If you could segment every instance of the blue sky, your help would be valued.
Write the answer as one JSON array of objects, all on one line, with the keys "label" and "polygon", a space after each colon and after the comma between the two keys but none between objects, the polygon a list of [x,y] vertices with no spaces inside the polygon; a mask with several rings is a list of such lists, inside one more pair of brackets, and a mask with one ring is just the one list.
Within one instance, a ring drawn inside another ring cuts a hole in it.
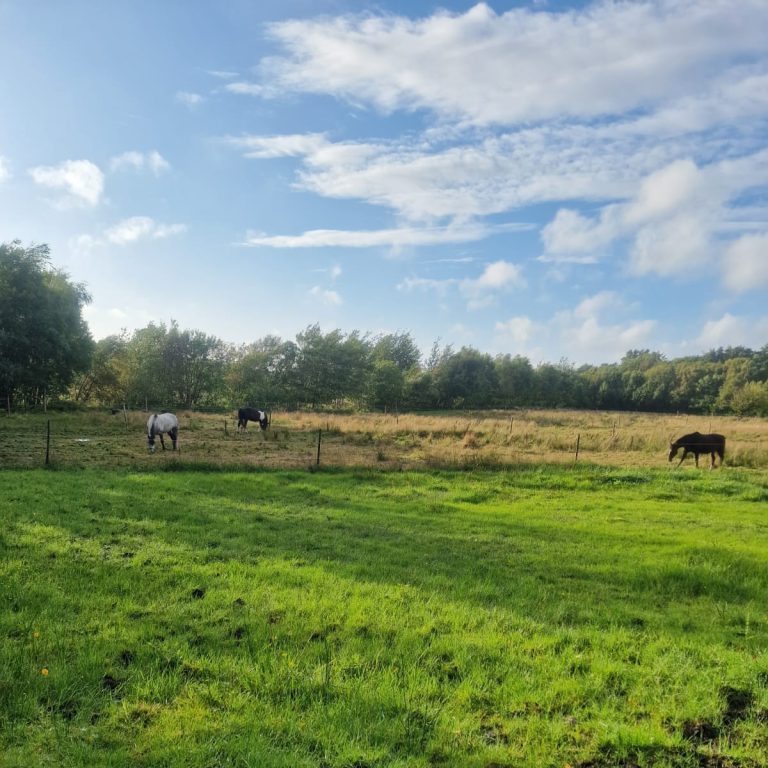
[{"label": "blue sky", "polygon": [[431,3],[413,2],[146,0],[0,0],[0,241],[48,242],[54,263],[88,286],[93,298],[86,315],[95,338],[169,319],[238,344],[272,333],[289,339],[309,324],[373,333],[409,331],[425,353],[434,342],[528,356],[532,361],[613,362],[629,349],[650,348],[675,357],[733,344],[760,348],[768,342],[768,6],[765,0],[676,0],[652,2]]}]

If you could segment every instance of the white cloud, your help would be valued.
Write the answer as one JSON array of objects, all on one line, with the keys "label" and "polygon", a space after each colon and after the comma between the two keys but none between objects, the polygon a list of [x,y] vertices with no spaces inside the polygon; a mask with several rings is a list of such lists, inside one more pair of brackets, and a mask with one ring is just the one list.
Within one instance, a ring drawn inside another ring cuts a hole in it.
[{"label": "white cloud", "polygon": [[446,243],[466,242],[482,239],[487,233],[487,228],[475,225],[433,228],[403,228],[379,230],[346,231],[342,230],[311,230],[296,236],[286,235],[269,236],[264,233],[247,232],[245,244],[251,246],[264,246],[276,248],[342,247],[389,247],[396,248],[418,245],[422,246]]},{"label": "white cloud", "polygon": [[184,224],[176,223],[178,224],[157,224],[152,232],[153,239],[161,239],[185,233],[188,227]]},{"label": "white cloud", "polygon": [[240,75],[236,72],[232,71],[220,70],[208,70],[208,74],[219,79],[227,80],[236,78]]},{"label": "white cloud", "polygon": [[726,312],[721,317],[705,321],[703,325],[701,332],[694,340],[685,342],[679,346],[679,354],[699,354],[718,347],[741,346],[757,349],[763,346],[768,335],[768,315],[755,316],[737,315]]},{"label": "white cloud", "polygon": [[607,224],[604,216],[599,220],[592,219],[582,215],[576,211],[568,209],[559,209],[553,220],[542,229],[541,236],[545,247],[546,255],[550,258],[554,255],[564,255],[569,256],[580,253],[587,253],[592,261],[596,260],[593,253],[608,244],[618,233],[615,229]]},{"label": "white cloud", "polygon": [[[399,247],[483,239],[499,229],[483,223],[485,217],[513,212],[530,205],[554,202],[563,207],[542,231],[545,261],[594,263],[620,247],[632,276],[712,273],[731,244],[747,231],[764,232],[766,214],[749,194],[768,187],[768,157],[762,136],[768,105],[768,59],[765,34],[768,7],[763,0],[740,0],[738,13],[721,0],[640,0],[630,3],[591,3],[565,12],[520,8],[498,14],[482,3],[463,13],[440,12],[418,20],[390,14],[355,14],[275,23],[269,29],[282,48],[277,56],[263,61],[259,82],[229,83],[235,90],[262,95],[265,88],[327,94],[385,112],[427,110],[439,120],[423,132],[389,140],[337,141],[322,133],[233,137],[228,142],[252,159],[296,158],[298,187],[328,198],[360,201],[390,209],[400,226],[371,232],[316,230],[296,235],[249,234],[249,244],[276,247]],[[733,291],[747,282],[734,267],[729,285]],[[761,275],[753,257],[746,257],[746,273]]]},{"label": "white cloud", "polygon": [[323,134],[315,133],[308,134],[294,134],[270,136],[260,136],[256,135],[239,137],[230,137],[226,140],[230,145],[243,150],[246,157],[258,159],[264,159],[284,157],[301,157],[310,155],[327,146],[328,142]]},{"label": "white cloud", "polygon": [[9,163],[6,157],[0,155],[0,184],[10,179],[11,175]]},{"label": "white cloud", "polygon": [[416,290],[434,292],[441,296],[445,296],[451,288],[456,287],[467,303],[467,308],[471,310],[479,309],[493,304],[499,293],[524,286],[525,282],[522,276],[522,271],[519,266],[502,260],[486,265],[479,277],[460,279],[454,278],[436,279],[413,277],[406,277],[397,285],[397,289],[404,292],[412,292]]},{"label": "white cloud", "polygon": [[685,273],[689,270],[708,265],[712,260],[714,254],[713,245],[711,241],[712,223],[703,213],[693,210],[642,228],[636,233],[630,255],[630,267],[633,274],[642,275],[650,273],[666,276]]},{"label": "white cloud", "polygon": [[691,160],[678,160],[650,174],[642,180],[634,198],[624,211],[623,217],[627,224],[640,224],[657,219],[689,206],[693,202],[697,202],[697,191],[701,189],[702,181],[702,173]]},{"label": "white cloud", "polygon": [[605,313],[607,311],[615,310],[621,308],[623,304],[621,297],[616,293],[612,291],[602,291],[592,296],[586,298],[577,305],[573,311],[574,316],[582,319],[587,318],[593,318]]},{"label": "white cloud", "polygon": [[480,309],[493,303],[497,292],[511,288],[524,286],[525,282],[522,276],[522,271],[519,266],[500,260],[487,265],[479,278],[462,280],[459,284],[459,289],[467,300],[469,309]]},{"label": "white cloud", "polygon": [[330,306],[337,306],[342,304],[342,298],[336,291],[324,289],[319,286],[314,286],[309,292],[310,295],[320,300],[324,304]]},{"label": "white cloud", "polygon": [[141,171],[147,169],[156,176],[170,169],[170,165],[160,153],[153,149],[152,151],[144,153],[137,151],[128,151],[114,157],[110,161],[110,171],[130,170]]},{"label": "white cloud", "polygon": [[104,189],[104,175],[98,166],[87,160],[67,160],[56,166],[38,166],[30,169],[29,173],[36,184],[51,189],[63,192],[65,196],[60,202],[65,204],[72,202],[89,206],[95,206],[100,202]]},{"label": "white cloud", "polygon": [[243,95],[260,96],[265,96],[270,90],[266,87],[259,84],[248,82],[236,82],[232,83],[229,83],[225,86],[225,90],[231,93]]},{"label": "white cloud", "polygon": [[722,242],[722,232],[755,228],[755,223],[747,221],[738,198],[760,186],[764,186],[768,173],[768,152],[762,151],[741,158],[724,160],[701,167],[690,160],[678,160],[661,167],[640,180],[635,194],[625,202],[606,205],[595,216],[589,217],[570,209],[560,209],[553,220],[542,229],[541,237],[545,248],[544,259],[567,260],[579,254],[594,258],[621,237],[629,240],[629,270],[636,275],[654,273],[664,276],[684,274],[694,269],[708,268],[715,263],[715,256],[728,246]]},{"label": "white cloud", "polygon": [[204,101],[204,97],[201,95],[193,92],[179,91],[175,94],[176,101],[192,109],[197,107]]},{"label": "white cloud", "polygon": [[495,330],[499,335],[516,343],[521,345],[525,345],[532,339],[536,327],[533,321],[527,316],[517,316],[505,321],[500,321],[495,324]]},{"label": "white cloud", "polygon": [[598,363],[618,361],[629,349],[646,347],[652,344],[656,322],[650,319],[627,319],[627,306],[620,295],[611,291],[603,291],[584,299],[572,309],[564,310],[543,321],[535,321],[526,316],[517,316],[495,324],[497,347],[501,350],[525,355],[532,359],[543,359],[555,360],[563,358],[580,363]]},{"label": "white cloud", "polygon": [[404,292],[411,292],[416,290],[425,291],[433,291],[442,296],[446,295],[449,287],[459,284],[458,279],[437,279],[413,277],[405,277],[397,286],[397,290]]},{"label": "white cloud", "polygon": [[[162,239],[173,235],[180,234],[186,231],[186,226],[182,224],[165,225],[156,223],[151,217],[135,216],[121,221],[104,232],[104,242],[122,246],[144,239]],[[89,245],[102,244],[102,241],[91,239]]]},{"label": "white cloud", "polygon": [[296,186],[329,198],[363,200],[374,205],[387,207],[407,221],[434,223],[439,220],[477,217],[507,212],[534,203],[570,200],[602,200],[631,197],[639,180],[659,167],[659,162],[672,162],[679,148],[673,141],[659,147],[631,138],[619,140],[595,136],[596,128],[574,130],[568,127],[540,127],[477,139],[472,134],[446,145],[439,139],[434,143],[425,136],[416,142],[409,136],[398,142],[333,142],[326,135],[315,133],[279,136],[244,136],[225,140],[254,160],[294,156],[300,163]]},{"label": "white cloud", "polygon": [[[737,13],[727,2],[659,0],[652,2],[590,4],[579,10],[555,13],[516,8],[500,15],[482,2],[461,15],[440,12],[423,19],[364,15],[279,22],[270,26],[271,33],[285,48],[285,54],[263,62],[264,81],[275,80],[285,89],[327,94],[373,105],[383,111],[429,109],[441,115],[481,125],[518,123],[564,116],[591,117],[644,108],[696,93],[736,60],[749,60],[764,54],[768,7],[762,0],[740,0]],[[684,56],[680,49],[680,40],[685,40]]]},{"label": "white cloud", "polygon": [[726,252],[723,265],[723,270],[726,286],[733,292],[740,293],[752,290],[757,290],[768,287],[768,231],[757,234],[748,234],[738,239],[729,246]]},{"label": "white cloud", "polygon": [[106,230],[105,235],[108,242],[118,245],[124,245],[149,236],[153,231],[155,224],[151,218],[147,217],[131,217],[120,222],[112,228]]},{"label": "white cloud", "polygon": [[69,244],[70,249],[74,254],[81,255],[87,255],[96,247],[100,244],[99,240],[93,236],[88,234],[83,234],[70,239]]},{"label": "white cloud", "polygon": [[711,320],[706,322],[700,335],[694,343],[702,349],[710,349],[725,346],[731,346],[737,344],[742,344],[746,336],[747,327],[744,318],[734,316],[726,312],[722,317],[716,320]]}]

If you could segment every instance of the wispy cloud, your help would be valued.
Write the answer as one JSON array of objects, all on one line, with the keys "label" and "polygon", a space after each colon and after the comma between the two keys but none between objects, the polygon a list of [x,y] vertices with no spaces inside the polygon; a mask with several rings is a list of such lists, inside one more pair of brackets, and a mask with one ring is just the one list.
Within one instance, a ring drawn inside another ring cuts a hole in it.
[{"label": "wispy cloud", "polygon": [[205,99],[201,94],[185,91],[178,91],[175,95],[175,100],[191,109],[198,107]]},{"label": "wispy cloud", "polygon": [[488,233],[488,227],[471,224],[450,227],[422,228],[411,227],[379,230],[360,230],[356,231],[334,230],[311,230],[299,235],[268,235],[264,233],[248,232],[244,245],[278,248],[352,247],[359,248],[380,247],[399,248],[409,246],[421,246],[474,241],[485,237]]},{"label": "wispy cloud", "polygon": [[11,174],[9,162],[7,158],[1,155],[0,156],[0,183],[8,180],[11,178]]},{"label": "wispy cloud", "polygon": [[226,92],[242,95],[257,96],[261,97],[273,92],[273,91],[266,86],[255,83],[243,81],[237,81],[239,82],[228,83],[224,88]]},{"label": "wispy cloud", "polygon": [[397,289],[402,292],[425,291],[434,292],[443,297],[451,290],[455,288],[466,302],[468,309],[473,310],[484,308],[494,303],[498,295],[511,289],[524,287],[525,281],[520,267],[504,260],[500,260],[486,265],[479,277],[462,279],[454,278],[439,279],[416,277],[406,277],[397,285]]},{"label": "wispy cloud", "polygon": [[544,320],[535,320],[527,316],[516,316],[496,322],[495,329],[497,344],[514,354],[525,355],[535,359],[543,357],[550,360],[564,358],[580,363],[587,362],[596,363],[617,361],[630,349],[646,347],[652,344],[656,321],[649,319],[629,319],[630,310],[621,296],[613,292],[601,292],[584,299],[573,308],[561,311]]},{"label": "wispy cloud", "polygon": [[110,161],[110,171],[116,171],[129,170],[140,171],[147,170],[156,176],[170,169],[170,164],[156,149],[149,152],[128,151],[114,157]]},{"label": "wispy cloud", "polygon": [[98,166],[87,160],[67,160],[55,166],[38,166],[30,169],[29,173],[34,182],[40,186],[60,192],[62,196],[56,201],[61,205],[68,205],[72,204],[90,206],[95,206],[100,202],[104,191],[104,175]]},{"label": "wispy cloud", "polygon": [[126,245],[144,239],[161,239],[180,234],[186,231],[186,226],[182,224],[174,224],[170,225],[157,223],[151,217],[138,216],[125,219],[104,232],[104,237],[107,242],[117,245]]},{"label": "wispy cloud", "polygon": [[319,286],[314,286],[309,291],[309,295],[317,299],[322,303],[328,306],[340,306],[343,302],[341,296],[337,291],[325,289]]}]

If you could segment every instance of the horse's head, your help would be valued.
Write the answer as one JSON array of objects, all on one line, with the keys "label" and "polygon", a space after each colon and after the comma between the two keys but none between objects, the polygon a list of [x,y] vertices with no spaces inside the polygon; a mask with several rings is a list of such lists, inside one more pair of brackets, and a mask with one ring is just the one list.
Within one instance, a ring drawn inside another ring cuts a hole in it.
[{"label": "horse's head", "polygon": [[148,441],[148,450],[150,454],[155,452],[155,438],[154,434],[149,434],[147,439]]},{"label": "horse's head", "polygon": [[267,429],[269,424],[267,415],[266,411],[259,411],[259,421],[260,427],[263,431]]},{"label": "horse's head", "polygon": [[677,443],[670,441],[670,448],[668,460],[671,462],[676,455],[679,447]]}]

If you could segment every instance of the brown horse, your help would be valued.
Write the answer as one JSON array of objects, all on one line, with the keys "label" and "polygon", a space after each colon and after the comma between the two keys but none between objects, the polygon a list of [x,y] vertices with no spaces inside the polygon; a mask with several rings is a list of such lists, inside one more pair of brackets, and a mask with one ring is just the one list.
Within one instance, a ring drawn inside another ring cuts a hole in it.
[{"label": "brown horse", "polygon": [[699,455],[709,453],[711,457],[710,469],[714,469],[716,453],[720,458],[720,465],[722,466],[725,448],[725,436],[718,434],[703,434],[695,432],[683,436],[670,444],[669,461],[671,462],[680,448],[683,452],[682,456],[676,467],[679,467],[690,452],[695,455],[695,463],[698,468]]}]

